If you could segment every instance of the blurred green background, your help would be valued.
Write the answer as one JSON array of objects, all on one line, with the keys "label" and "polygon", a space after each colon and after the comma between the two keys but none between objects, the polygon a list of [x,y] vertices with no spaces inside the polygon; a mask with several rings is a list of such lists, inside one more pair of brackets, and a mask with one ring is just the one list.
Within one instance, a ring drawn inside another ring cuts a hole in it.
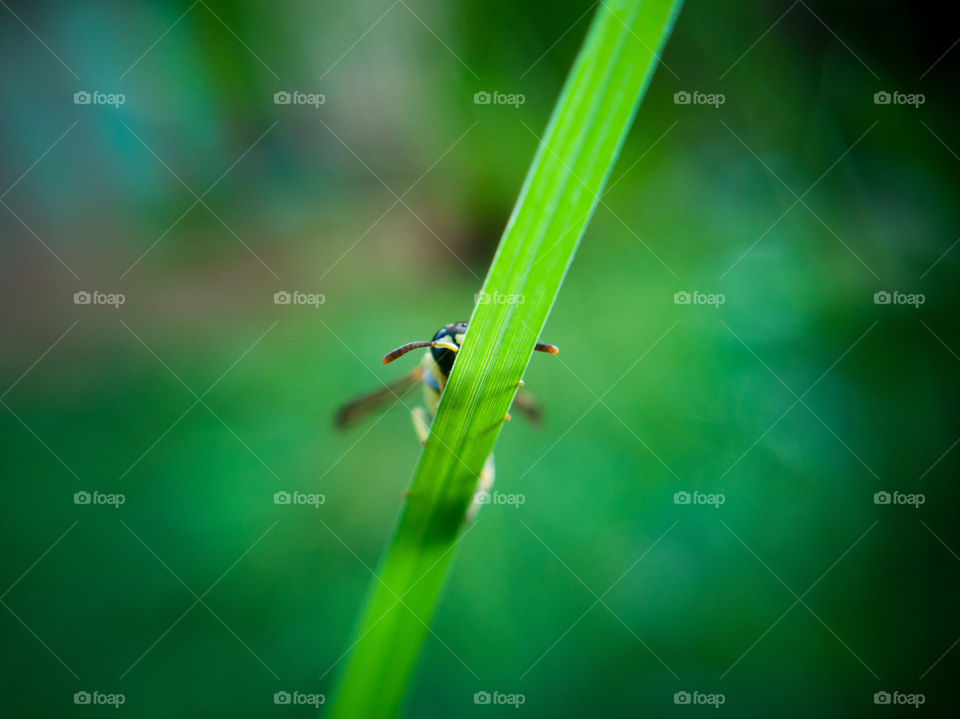
[{"label": "blurred green background", "polygon": [[[2,129],[0,438],[3,476],[0,689],[4,716],[83,716],[115,709],[74,704],[75,692],[124,695],[122,711],[135,716],[309,716],[313,707],[275,705],[276,692],[329,695],[376,561],[389,536],[419,452],[405,407],[393,406],[347,434],[330,429],[337,405],[405,371],[378,363],[383,352],[467,316],[562,82],[590,22],[591,3],[429,2],[5,2],[0,10]],[[875,705],[875,692],[923,696],[925,713],[952,715],[960,656],[958,491],[958,167],[955,26],[933,8],[822,2],[722,4],[691,0],[686,6],[543,335],[562,355],[534,357],[525,380],[545,406],[541,427],[512,421],[497,444],[498,492],[523,495],[524,504],[487,506],[464,538],[410,692],[408,716],[485,716],[517,709],[474,704],[476,692],[524,695],[518,716],[687,716],[715,709],[675,703],[723,695],[721,711],[736,716],[854,716],[915,710]],[[124,294],[122,307],[73,304],[77,291]],[[277,491],[323,494],[320,508],[274,504]],[[274,304],[277,291],[321,293],[319,307]],[[78,91],[124,94],[122,106],[73,104]],[[474,104],[478,91],[524,94],[522,106]],[[923,494],[923,506],[875,504],[878,491]],[[74,503],[78,491],[124,495],[122,507]],[[922,106],[874,103],[879,91],[924,94]],[[319,106],[274,103],[278,91],[324,94]],[[923,294],[922,306],[874,303],[880,291]],[[676,492],[724,495],[721,507],[675,503]],[[721,306],[675,304],[682,291],[724,295]],[[723,94],[723,105],[677,104],[677,92]]]}]

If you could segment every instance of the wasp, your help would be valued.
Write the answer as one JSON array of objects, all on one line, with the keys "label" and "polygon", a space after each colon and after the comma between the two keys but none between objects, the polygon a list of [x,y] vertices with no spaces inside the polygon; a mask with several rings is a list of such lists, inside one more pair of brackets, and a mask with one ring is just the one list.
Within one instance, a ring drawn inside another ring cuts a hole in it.
[{"label": "wasp", "polygon": [[[376,408],[390,401],[398,400],[419,384],[423,387],[425,406],[417,406],[411,410],[411,417],[416,435],[422,444],[426,443],[436,411],[468,328],[468,323],[462,321],[445,325],[437,331],[431,340],[410,342],[391,351],[382,358],[384,366],[414,350],[428,348],[417,367],[396,381],[380,389],[352,400],[340,408],[335,418],[337,428],[345,428],[357,422]],[[473,502],[467,516],[468,520],[472,519],[481,504],[486,503],[495,480],[494,458],[492,453],[487,459],[479,476]],[[536,424],[540,417],[539,405],[529,392],[519,389],[512,405]],[[555,345],[537,343],[534,350],[557,355],[560,350]],[[510,413],[503,418],[510,421]]]}]

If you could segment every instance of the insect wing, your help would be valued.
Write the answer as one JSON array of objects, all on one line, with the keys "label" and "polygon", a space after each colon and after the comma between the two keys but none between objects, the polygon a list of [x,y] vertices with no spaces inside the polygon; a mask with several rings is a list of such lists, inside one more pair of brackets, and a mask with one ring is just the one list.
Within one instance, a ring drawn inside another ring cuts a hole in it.
[{"label": "insect wing", "polygon": [[359,397],[342,406],[336,413],[334,423],[338,429],[344,429],[358,422],[368,415],[377,408],[398,400],[417,385],[420,381],[422,376],[422,370],[418,367],[394,382],[370,393]]}]

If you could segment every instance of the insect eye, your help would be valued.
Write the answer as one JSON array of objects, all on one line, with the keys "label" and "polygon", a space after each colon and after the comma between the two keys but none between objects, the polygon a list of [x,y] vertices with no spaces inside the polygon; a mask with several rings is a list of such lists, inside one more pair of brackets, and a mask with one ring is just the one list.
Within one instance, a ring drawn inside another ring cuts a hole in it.
[{"label": "insect eye", "polygon": [[431,351],[433,359],[444,374],[448,376],[452,369],[456,356],[454,352],[449,349],[438,347],[433,347]]}]

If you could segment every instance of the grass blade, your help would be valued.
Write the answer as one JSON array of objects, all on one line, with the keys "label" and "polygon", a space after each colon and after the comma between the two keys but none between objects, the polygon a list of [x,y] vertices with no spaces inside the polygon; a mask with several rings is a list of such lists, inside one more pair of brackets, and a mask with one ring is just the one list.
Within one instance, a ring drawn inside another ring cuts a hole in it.
[{"label": "grass blade", "polygon": [[482,289],[485,293],[523,296],[522,304],[480,303],[475,307],[467,335],[438,410],[429,439],[414,474],[409,497],[393,539],[381,561],[333,699],[332,717],[388,717],[397,714],[423,641],[462,530],[462,519],[474,492],[477,476],[491,450],[582,234],[602,190],[679,9],[680,0],[609,0],[602,2],[557,103]]}]

